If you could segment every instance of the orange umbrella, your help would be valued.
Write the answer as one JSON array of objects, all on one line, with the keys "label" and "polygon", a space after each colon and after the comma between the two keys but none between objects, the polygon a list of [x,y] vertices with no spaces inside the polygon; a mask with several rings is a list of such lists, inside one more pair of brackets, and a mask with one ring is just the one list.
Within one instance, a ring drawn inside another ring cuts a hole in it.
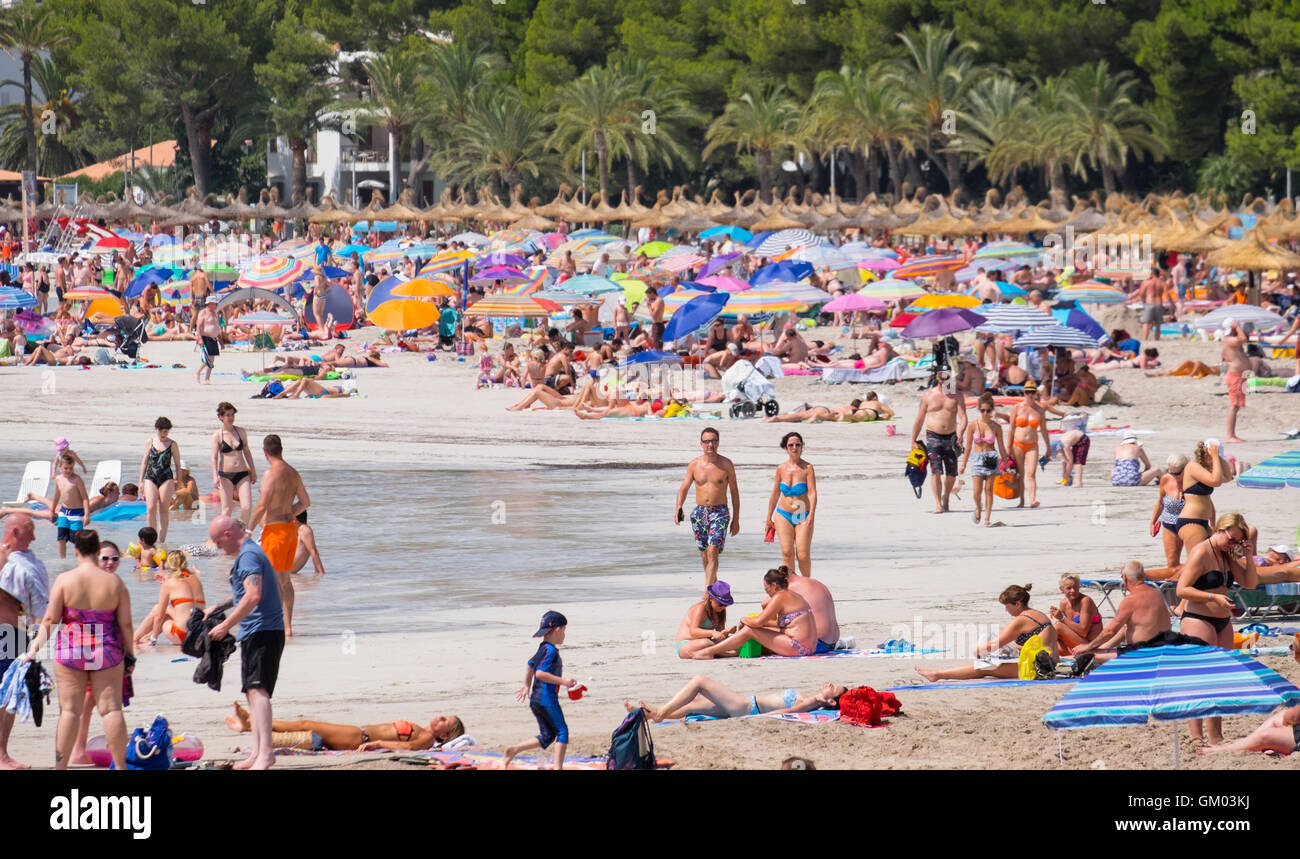
[{"label": "orange umbrella", "polygon": [[424,278],[417,278],[393,287],[390,295],[413,298],[422,297],[435,297],[442,296],[449,297],[458,295],[458,291],[441,280],[435,280]]},{"label": "orange umbrella", "polygon": [[430,326],[439,321],[441,313],[437,306],[428,302],[410,299],[392,299],[381,304],[368,314],[368,318],[371,323],[390,331],[400,331],[424,328]]}]

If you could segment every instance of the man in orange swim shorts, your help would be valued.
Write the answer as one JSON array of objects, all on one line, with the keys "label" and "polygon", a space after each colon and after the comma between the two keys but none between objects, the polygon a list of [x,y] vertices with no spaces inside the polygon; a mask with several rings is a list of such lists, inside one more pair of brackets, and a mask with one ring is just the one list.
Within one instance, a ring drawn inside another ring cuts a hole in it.
[{"label": "man in orange swim shorts", "polygon": [[269,465],[261,482],[258,502],[252,514],[249,531],[254,530],[258,524],[262,525],[261,546],[276,573],[280,586],[283,605],[286,636],[290,636],[294,598],[291,574],[296,554],[298,535],[296,516],[310,507],[310,500],[298,472],[282,459],[282,444],[278,435],[272,434],[264,438],[263,451]]},{"label": "man in orange swim shorts", "polygon": [[1244,373],[1250,369],[1250,362],[1243,348],[1249,337],[1234,320],[1229,319],[1224,321],[1221,355],[1226,370],[1225,379],[1229,402],[1226,442],[1243,442],[1236,434],[1236,422],[1238,411],[1245,406]]}]

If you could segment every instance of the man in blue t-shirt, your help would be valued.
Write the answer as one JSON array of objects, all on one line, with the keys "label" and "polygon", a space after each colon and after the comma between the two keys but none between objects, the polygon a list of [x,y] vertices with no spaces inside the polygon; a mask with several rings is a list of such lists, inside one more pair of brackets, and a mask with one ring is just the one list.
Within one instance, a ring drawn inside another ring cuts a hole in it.
[{"label": "man in blue t-shirt", "polygon": [[331,253],[331,249],[324,236],[321,236],[315,250],[315,258],[317,266],[322,266],[329,260]]},{"label": "man in blue t-shirt", "polygon": [[208,612],[233,608],[225,620],[210,630],[210,637],[216,641],[228,634],[238,623],[242,674],[242,691],[246,693],[253,737],[252,748],[248,758],[236,765],[235,769],[267,769],[274,763],[271,730],[272,717],[271,700],[277,680],[280,660],[285,641],[284,620],[279,584],[274,569],[261,547],[249,537],[242,524],[228,516],[220,516],[210,524],[209,535],[215,546],[236,559],[229,576],[234,598]]}]

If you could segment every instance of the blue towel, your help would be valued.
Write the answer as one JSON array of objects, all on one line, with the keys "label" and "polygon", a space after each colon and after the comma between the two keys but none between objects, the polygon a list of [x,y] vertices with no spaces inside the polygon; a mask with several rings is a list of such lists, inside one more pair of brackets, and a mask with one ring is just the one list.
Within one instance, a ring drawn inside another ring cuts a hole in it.
[{"label": "blue towel", "polygon": [[1077,683],[1079,678],[1058,678],[1060,679],[1026,681],[1005,679],[954,683],[946,682],[926,684],[896,686],[885,690],[890,692],[964,688],[995,687],[1011,687],[1052,684]]},{"label": "blue towel", "polygon": [[29,663],[21,659],[15,659],[0,680],[0,707],[15,715],[18,721],[27,721],[33,715],[26,680]]}]

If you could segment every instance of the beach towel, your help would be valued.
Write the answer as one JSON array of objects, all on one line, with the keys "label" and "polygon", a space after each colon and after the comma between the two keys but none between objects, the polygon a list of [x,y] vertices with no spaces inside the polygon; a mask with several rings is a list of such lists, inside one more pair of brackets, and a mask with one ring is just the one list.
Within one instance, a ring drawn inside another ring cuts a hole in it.
[{"label": "beach towel", "polygon": [[[486,770],[502,770],[502,753],[474,747],[449,751],[442,750],[414,752],[400,759],[409,762],[420,762],[423,758],[430,767],[439,768],[453,767]],[[606,770],[607,758],[569,754],[564,762],[565,769],[588,770]],[[539,756],[518,756],[511,762],[511,769],[534,770],[550,768],[554,762],[551,754]],[[661,758],[656,760],[656,768],[670,768],[674,761]]]},{"label": "beach towel", "polygon": [[820,654],[811,654],[807,656],[792,656],[788,657],[775,655],[762,656],[763,659],[810,659],[833,658],[881,658],[943,653],[949,652],[947,650],[933,649],[891,650],[855,650],[837,651]]},{"label": "beach towel", "polygon": [[881,367],[863,370],[840,368],[830,368],[823,371],[822,380],[825,384],[854,383],[876,384],[913,378],[923,378],[927,373],[914,373],[904,358],[894,358]]},{"label": "beach towel", "polygon": [[[741,719],[758,718],[770,718],[802,724],[826,724],[840,719],[840,712],[835,710],[816,710],[800,713],[766,713],[749,716],[736,717]],[[682,720],[669,720],[658,723],[647,723],[654,727],[661,727],[678,724],[726,720],[726,717],[699,714],[687,716]]]},{"label": "beach towel", "polygon": [[949,682],[921,683],[891,687],[885,690],[890,692],[905,691],[909,692],[914,691],[945,689],[1000,687],[1006,688],[1024,686],[1041,686],[1051,684],[1070,684],[1078,682],[1078,678],[1058,678],[1056,679],[1027,681],[1006,679],[964,682]]}]

